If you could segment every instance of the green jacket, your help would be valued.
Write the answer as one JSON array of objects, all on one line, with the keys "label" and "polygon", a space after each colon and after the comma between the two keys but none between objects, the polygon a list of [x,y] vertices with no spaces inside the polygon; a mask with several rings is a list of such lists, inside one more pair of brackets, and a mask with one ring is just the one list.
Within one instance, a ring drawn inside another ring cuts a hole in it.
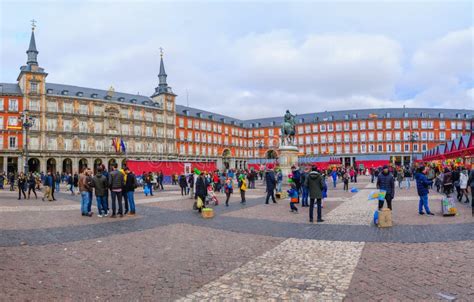
[{"label": "green jacket", "polygon": [[305,186],[307,186],[309,190],[309,194],[311,199],[322,199],[323,195],[322,193],[324,185],[324,183],[323,178],[321,174],[315,171],[311,171],[306,178],[305,182]]}]

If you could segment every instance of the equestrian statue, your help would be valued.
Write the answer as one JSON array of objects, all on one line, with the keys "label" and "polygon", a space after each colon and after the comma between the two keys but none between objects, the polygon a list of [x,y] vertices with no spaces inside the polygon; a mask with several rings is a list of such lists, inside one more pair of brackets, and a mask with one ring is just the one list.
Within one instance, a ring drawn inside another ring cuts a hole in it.
[{"label": "equestrian statue", "polygon": [[284,116],[284,121],[281,125],[281,145],[284,146],[294,146],[294,143],[296,131],[296,119],[295,121],[296,115],[292,115],[289,110],[286,110],[286,112]]}]

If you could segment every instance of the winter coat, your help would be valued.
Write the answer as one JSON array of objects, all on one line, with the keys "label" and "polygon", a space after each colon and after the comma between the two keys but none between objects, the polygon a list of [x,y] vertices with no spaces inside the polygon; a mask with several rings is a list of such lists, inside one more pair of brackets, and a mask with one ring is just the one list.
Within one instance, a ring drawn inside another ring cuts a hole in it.
[{"label": "winter coat", "polygon": [[271,192],[272,191],[274,190],[276,185],[276,181],[274,171],[268,171],[266,174],[265,178],[266,182],[267,191]]},{"label": "winter coat", "polygon": [[472,169],[469,174],[468,184],[474,191],[474,169]]},{"label": "winter coat", "polygon": [[323,198],[323,194],[322,192],[324,187],[324,183],[323,178],[321,174],[315,171],[311,171],[305,181],[305,185],[309,190],[309,194],[311,199],[321,199]]},{"label": "winter coat", "polygon": [[429,193],[429,189],[428,187],[432,185],[433,181],[428,179],[425,174],[421,173],[416,173],[415,176],[416,183],[418,195],[420,196],[424,196],[428,194]]},{"label": "winter coat", "polygon": [[196,181],[196,190],[195,195],[198,196],[204,197],[207,196],[207,188],[205,180],[203,177],[199,176]]},{"label": "winter coat", "polygon": [[179,178],[179,183],[180,187],[185,188],[187,187],[187,183],[186,178],[184,175],[181,175]]},{"label": "winter coat", "polygon": [[125,184],[125,191],[127,192],[131,192],[135,191],[135,187],[136,189],[138,185],[136,177],[134,173],[133,172],[129,172],[131,173],[127,174],[127,178]]},{"label": "winter coat", "polygon": [[108,182],[107,178],[99,172],[93,177],[92,181],[92,185],[95,189],[95,196],[99,196],[100,197],[105,196],[107,192]]},{"label": "winter coat", "polygon": [[394,198],[395,190],[395,180],[392,174],[388,173],[386,174],[382,172],[378,175],[377,182],[377,188],[381,190],[385,190],[388,194],[390,194],[392,198]]},{"label": "winter coat", "polygon": [[466,189],[468,185],[468,180],[469,178],[466,171],[466,173],[461,172],[460,175],[460,188],[462,189]]},{"label": "winter coat", "polygon": [[452,185],[453,183],[452,173],[450,172],[446,172],[445,174],[444,172],[443,181],[443,185]]},{"label": "winter coat", "polygon": [[[88,181],[87,176],[84,174],[80,174],[79,179],[79,184],[78,182],[79,187],[79,191],[82,192],[88,192],[90,189],[90,185],[91,185]],[[49,177],[50,176],[46,177],[49,178]]]},{"label": "winter coat", "polygon": [[109,176],[109,188],[112,190],[116,189],[120,189],[123,187],[124,183],[124,178],[123,174],[119,171],[117,170],[115,170],[111,172]]}]

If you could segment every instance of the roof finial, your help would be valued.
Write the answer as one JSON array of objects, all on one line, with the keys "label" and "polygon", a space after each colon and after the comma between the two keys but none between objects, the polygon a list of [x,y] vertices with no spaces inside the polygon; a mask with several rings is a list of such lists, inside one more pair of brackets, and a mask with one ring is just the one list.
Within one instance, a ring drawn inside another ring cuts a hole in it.
[{"label": "roof finial", "polygon": [[33,19],[30,21],[32,26],[32,31],[34,31],[36,27],[36,24],[35,24],[37,21]]},{"label": "roof finial", "polygon": [[163,48],[162,47],[158,48],[160,49],[160,56],[163,57]]}]

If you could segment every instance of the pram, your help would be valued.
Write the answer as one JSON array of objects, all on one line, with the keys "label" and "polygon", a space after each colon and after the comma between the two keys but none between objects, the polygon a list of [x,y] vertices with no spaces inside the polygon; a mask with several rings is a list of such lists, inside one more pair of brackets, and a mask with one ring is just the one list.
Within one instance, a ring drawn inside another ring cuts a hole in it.
[{"label": "pram", "polygon": [[209,185],[207,189],[207,194],[205,202],[206,205],[212,205],[216,206],[220,203],[219,202],[216,195],[215,194],[212,185]]}]

